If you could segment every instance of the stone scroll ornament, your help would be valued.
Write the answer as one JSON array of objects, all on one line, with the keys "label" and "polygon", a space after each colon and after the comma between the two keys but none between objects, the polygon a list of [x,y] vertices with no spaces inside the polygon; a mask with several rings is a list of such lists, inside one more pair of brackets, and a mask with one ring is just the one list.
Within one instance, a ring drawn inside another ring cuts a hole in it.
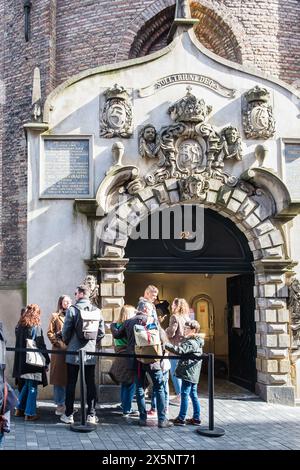
[{"label": "stone scroll ornament", "polygon": [[232,126],[225,127],[220,133],[206,120],[212,111],[212,107],[206,104],[203,99],[199,99],[191,93],[191,87],[187,86],[187,95],[168,108],[168,114],[175,123],[168,126],[162,127],[159,134],[151,124],[147,125],[140,131],[139,140],[139,153],[144,158],[156,159],[156,163],[145,177],[145,184],[151,186],[171,178],[177,178],[184,199],[190,199],[194,197],[204,200],[209,189],[209,179],[214,178],[219,179],[224,183],[235,186],[238,179],[223,171],[224,160],[231,159],[242,160],[242,154],[241,139],[238,129]]},{"label": "stone scroll ornament", "polygon": [[300,349],[300,281],[297,279],[293,279],[289,287],[289,302],[290,320],[291,318],[290,326],[292,334],[292,349]]},{"label": "stone scroll ornament", "polygon": [[244,133],[248,139],[267,139],[274,136],[275,132],[275,121],[273,115],[273,110],[270,104],[270,94],[267,89],[256,86],[243,95],[242,109],[242,113]]},{"label": "stone scroll ornament", "polygon": [[132,123],[132,107],[127,90],[123,87],[116,84],[113,87],[108,89],[104,94],[106,100],[102,112],[102,116],[100,120],[100,136],[107,138],[117,137],[130,138],[133,132]]}]

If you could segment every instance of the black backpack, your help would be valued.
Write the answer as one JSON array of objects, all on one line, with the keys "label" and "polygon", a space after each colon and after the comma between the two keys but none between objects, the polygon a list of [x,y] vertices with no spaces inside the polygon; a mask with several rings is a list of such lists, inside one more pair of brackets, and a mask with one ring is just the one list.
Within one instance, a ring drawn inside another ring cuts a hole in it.
[{"label": "black backpack", "polygon": [[83,309],[79,308],[77,305],[73,307],[77,310],[77,318],[75,326],[75,330],[78,338],[81,340],[96,340],[98,335],[99,323],[101,319],[101,311],[96,307],[92,305],[88,306]]}]

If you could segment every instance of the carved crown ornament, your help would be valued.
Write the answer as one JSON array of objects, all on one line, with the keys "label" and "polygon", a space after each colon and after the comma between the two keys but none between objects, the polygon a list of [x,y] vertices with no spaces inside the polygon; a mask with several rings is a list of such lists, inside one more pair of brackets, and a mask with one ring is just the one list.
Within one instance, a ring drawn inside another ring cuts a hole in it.
[{"label": "carved crown ornament", "polygon": [[101,112],[100,125],[100,136],[106,138],[119,137],[128,138],[133,134],[132,121],[132,106],[128,92],[125,88],[115,83],[114,87],[110,88],[104,92],[105,102],[104,106]]},{"label": "carved crown ornament", "polygon": [[127,188],[130,193],[134,194],[147,185],[151,186],[171,178],[179,179],[182,198],[187,200],[195,197],[201,200],[205,200],[209,185],[209,179],[214,178],[219,179],[224,183],[234,186],[237,182],[237,178],[223,171],[225,159],[242,160],[242,152],[241,139],[238,129],[232,126],[228,126],[218,132],[207,120],[212,110],[211,106],[207,105],[203,99],[199,99],[190,92],[192,87],[188,86],[186,95],[169,107],[168,113],[175,124],[162,127],[159,133],[153,124],[146,124],[139,132],[139,153],[142,158],[155,159],[156,163],[147,175]]},{"label": "carved crown ornament", "polygon": [[275,121],[273,115],[273,110],[270,101],[270,94],[268,90],[259,86],[256,86],[249,90],[243,95],[242,104],[242,115],[244,132],[247,139],[267,139],[274,136],[275,132]]}]

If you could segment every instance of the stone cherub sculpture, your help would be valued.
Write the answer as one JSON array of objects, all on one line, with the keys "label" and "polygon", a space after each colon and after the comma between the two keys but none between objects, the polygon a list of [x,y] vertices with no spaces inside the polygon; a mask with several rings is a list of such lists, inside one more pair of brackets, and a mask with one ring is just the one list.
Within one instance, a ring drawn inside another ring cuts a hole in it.
[{"label": "stone cherub sculpture", "polygon": [[241,138],[239,132],[237,128],[232,126],[228,126],[222,130],[221,137],[221,146],[220,151],[213,165],[215,167],[224,167],[224,160],[231,159],[235,159],[239,161],[242,160],[242,151]]},{"label": "stone cherub sculpture", "polygon": [[155,128],[152,124],[147,124],[140,130],[139,135],[139,153],[142,158],[148,157],[149,158],[157,158],[160,148],[160,144],[158,135]]},{"label": "stone cherub sculpture", "polygon": [[88,286],[90,290],[90,294],[89,299],[91,303],[99,308],[101,307],[100,303],[99,290],[99,285],[97,284],[97,280],[95,276],[90,274],[85,277],[83,284],[87,285]]}]

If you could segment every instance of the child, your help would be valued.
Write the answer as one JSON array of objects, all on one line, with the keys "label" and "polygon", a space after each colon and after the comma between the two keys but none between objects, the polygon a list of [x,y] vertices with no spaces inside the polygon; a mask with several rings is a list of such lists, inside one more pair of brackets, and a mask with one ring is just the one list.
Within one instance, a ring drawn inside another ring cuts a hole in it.
[{"label": "child", "polygon": [[[199,381],[202,361],[196,359],[180,358],[175,370],[176,377],[182,379],[180,411],[178,417],[174,419],[174,425],[178,425],[182,426],[186,424],[199,425],[201,424],[200,415],[200,404],[197,393],[197,386]],[[202,355],[202,349],[204,342],[203,338],[198,333],[200,329],[200,326],[198,322],[194,320],[185,322],[184,331],[184,338],[180,345],[174,347],[171,343],[164,344],[167,350],[176,354],[186,354],[193,353],[198,355]],[[185,420],[188,408],[188,399],[190,395],[193,407],[193,416],[191,419]]]}]

